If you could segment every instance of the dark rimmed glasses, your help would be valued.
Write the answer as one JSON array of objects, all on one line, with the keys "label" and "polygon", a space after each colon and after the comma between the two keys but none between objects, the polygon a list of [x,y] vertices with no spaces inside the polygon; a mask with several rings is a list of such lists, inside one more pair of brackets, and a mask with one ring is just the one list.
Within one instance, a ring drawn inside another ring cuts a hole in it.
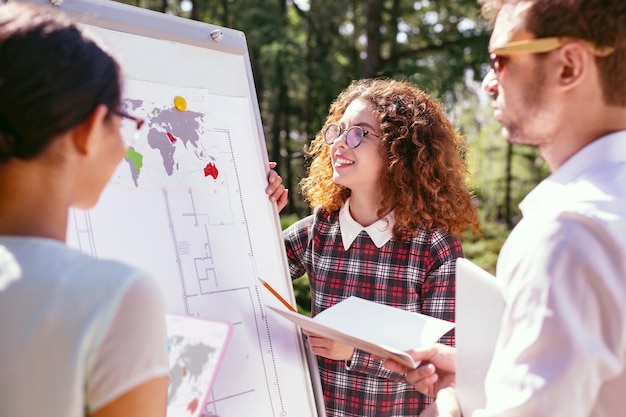
[{"label": "dark rimmed glasses", "polygon": [[127,148],[131,148],[139,137],[139,133],[141,128],[146,121],[142,118],[131,115],[122,110],[111,109],[110,111],[111,113],[122,117],[120,127],[120,133],[125,143]]},{"label": "dark rimmed glasses", "polygon": [[509,56],[514,55],[528,53],[544,53],[554,51],[567,43],[572,41],[581,43],[587,50],[596,56],[601,57],[605,57],[614,52],[614,48],[607,46],[599,46],[592,42],[582,39],[571,37],[549,37],[545,38],[537,38],[510,42],[500,46],[489,48],[489,52],[490,64],[497,78],[507,62]]},{"label": "dark rimmed glasses", "polygon": [[[346,145],[350,148],[354,149],[360,145],[366,135],[371,133],[360,126],[352,126],[346,129],[342,128],[338,123],[330,123],[324,127],[323,136],[326,143],[330,145],[334,143],[336,139],[340,137],[345,132]],[[374,136],[378,136],[373,134],[372,134]]]}]

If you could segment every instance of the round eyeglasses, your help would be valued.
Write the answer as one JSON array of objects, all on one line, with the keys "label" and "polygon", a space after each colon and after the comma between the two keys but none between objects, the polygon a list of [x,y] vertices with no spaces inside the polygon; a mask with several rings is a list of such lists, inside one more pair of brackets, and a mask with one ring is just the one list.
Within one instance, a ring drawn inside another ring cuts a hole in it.
[{"label": "round eyeglasses", "polygon": [[[370,133],[369,131],[364,129],[360,126],[353,126],[346,129],[342,128],[338,123],[332,123],[325,126],[323,132],[323,136],[326,143],[330,145],[334,143],[336,139],[340,137],[345,132],[346,143],[348,147],[353,149],[359,146],[362,142],[364,137]],[[371,134],[375,137],[377,135]]]},{"label": "round eyeglasses", "polygon": [[131,148],[139,137],[139,132],[145,121],[144,119],[131,115],[122,110],[110,110],[110,112],[114,114],[122,117],[120,127],[120,133],[124,141],[127,148]]}]

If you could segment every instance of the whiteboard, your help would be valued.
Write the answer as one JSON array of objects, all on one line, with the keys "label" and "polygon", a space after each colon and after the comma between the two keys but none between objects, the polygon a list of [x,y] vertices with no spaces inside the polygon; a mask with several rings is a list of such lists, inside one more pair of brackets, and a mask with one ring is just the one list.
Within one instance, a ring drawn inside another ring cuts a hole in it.
[{"label": "whiteboard", "polygon": [[[176,17],[109,1],[65,0],[60,7],[88,30],[94,32],[118,57],[124,69],[123,110],[147,120],[139,139],[118,167],[96,206],[90,211],[73,210],[70,214],[67,243],[96,257],[122,260],[146,270],[155,278],[165,294],[168,312],[225,321],[233,325],[233,334],[206,406],[206,414],[221,417],[324,416],[317,368],[297,328],[269,314],[267,305],[281,305],[260,283],[259,278],[268,282],[295,306],[295,299],[289,274],[278,214],[264,191],[267,184],[268,159],[245,37],[242,32]],[[184,97],[187,108],[182,111],[174,106],[174,97]]]}]

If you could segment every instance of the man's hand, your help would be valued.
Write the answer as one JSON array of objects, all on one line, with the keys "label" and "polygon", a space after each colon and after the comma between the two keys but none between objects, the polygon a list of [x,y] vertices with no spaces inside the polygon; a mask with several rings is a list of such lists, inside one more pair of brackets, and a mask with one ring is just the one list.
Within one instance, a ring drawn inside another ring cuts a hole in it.
[{"label": "man's hand", "polygon": [[415,386],[417,390],[426,395],[432,397],[437,396],[438,392],[446,387],[455,387],[456,367],[456,348],[441,344],[436,344],[427,348],[417,349],[408,352],[414,360],[421,362],[417,369],[411,369],[394,361],[389,359],[385,360],[384,365],[386,368],[399,373],[406,373],[406,378],[407,382]]}]

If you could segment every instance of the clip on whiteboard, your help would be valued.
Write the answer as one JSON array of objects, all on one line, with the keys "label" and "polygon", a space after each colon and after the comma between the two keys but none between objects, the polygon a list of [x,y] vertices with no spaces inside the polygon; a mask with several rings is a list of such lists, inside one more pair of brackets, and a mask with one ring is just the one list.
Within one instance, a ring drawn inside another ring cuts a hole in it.
[{"label": "clip on whiteboard", "polygon": [[223,40],[224,34],[221,30],[217,29],[216,29],[211,32],[211,37],[215,42],[219,42]]}]

